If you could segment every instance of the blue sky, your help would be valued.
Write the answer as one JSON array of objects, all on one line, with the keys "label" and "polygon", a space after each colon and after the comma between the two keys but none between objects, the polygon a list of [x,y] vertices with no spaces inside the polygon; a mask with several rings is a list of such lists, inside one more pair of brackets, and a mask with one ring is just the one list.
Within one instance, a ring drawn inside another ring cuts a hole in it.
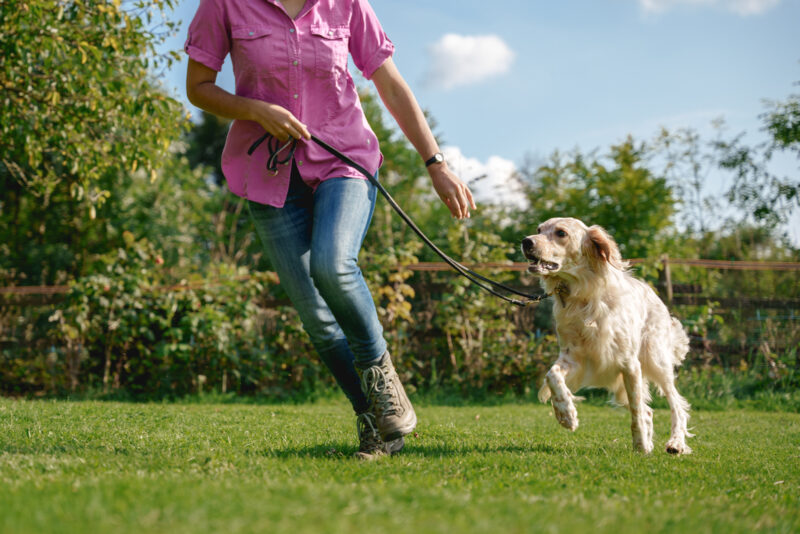
[{"label": "blue sky", "polygon": [[[451,158],[460,160],[464,178],[483,172],[502,173],[522,163],[525,157],[543,158],[556,151],[604,149],[630,135],[643,140],[652,137],[661,125],[670,128],[693,127],[711,136],[710,120],[724,117],[731,133],[747,131],[752,141],[763,139],[758,116],[764,109],[763,98],[784,99],[798,88],[792,84],[800,79],[800,2],[795,0],[574,0],[570,1],[510,0],[494,2],[472,0],[371,0],[372,5],[396,48],[395,61],[423,107],[432,112]],[[181,32],[167,44],[171,48],[180,48],[198,1],[183,0],[172,15],[184,22]],[[185,60],[166,75],[165,82],[184,101]],[[218,81],[229,90],[234,86],[228,61]]]}]

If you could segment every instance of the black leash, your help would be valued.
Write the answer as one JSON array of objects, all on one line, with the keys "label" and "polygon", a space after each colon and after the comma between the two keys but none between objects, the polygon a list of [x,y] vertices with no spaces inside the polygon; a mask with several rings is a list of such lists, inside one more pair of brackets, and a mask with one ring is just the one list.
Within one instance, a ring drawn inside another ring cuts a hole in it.
[{"label": "black leash", "polygon": [[[539,301],[547,297],[547,294],[531,295],[485,277],[475,272],[454,260],[441,250],[424,234],[401,208],[382,185],[363,167],[312,134],[311,139],[321,147],[338,159],[362,173],[380,192],[408,226],[439,256],[453,269],[479,287],[492,294],[511,303],[524,307],[531,302]],[[252,144],[248,151],[250,156],[264,141],[268,140],[269,157],[267,163],[267,171],[276,172],[278,164],[285,164],[291,161],[294,156],[297,140],[290,137],[286,143],[280,146],[279,141],[267,132]],[[528,299],[523,301],[498,292],[498,289]],[[288,154],[283,158],[279,158],[279,153],[289,147]]]}]

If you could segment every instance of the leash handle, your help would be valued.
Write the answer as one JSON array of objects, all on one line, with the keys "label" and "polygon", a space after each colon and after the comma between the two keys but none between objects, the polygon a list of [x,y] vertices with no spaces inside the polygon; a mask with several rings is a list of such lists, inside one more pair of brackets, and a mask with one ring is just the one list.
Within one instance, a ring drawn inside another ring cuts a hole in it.
[{"label": "leash handle", "polygon": [[[285,164],[292,160],[296,148],[297,140],[291,137],[288,140],[283,146],[278,146],[279,141],[268,133],[265,133],[252,144],[247,152],[249,156],[266,140],[269,139],[268,143],[269,157],[266,166],[267,170],[277,174],[277,168],[279,164]],[[288,147],[289,151],[285,157],[281,159],[277,156]]]},{"label": "leash handle", "polygon": [[[525,293],[479,274],[466,267],[449,256],[440,249],[425,235],[402,209],[378,180],[362,166],[312,134],[311,140],[341,161],[354,168],[366,177],[380,192],[402,219],[423,241],[427,245],[454,270],[482,289],[510,303],[523,307],[532,302],[543,300],[547,295],[543,293],[535,295]],[[248,150],[248,156],[252,154],[265,139],[270,138],[269,147],[270,156],[267,163],[267,169],[275,173],[278,164],[286,163],[293,158],[297,140],[290,138],[288,142],[279,148],[277,140],[267,133],[254,142]],[[528,299],[523,301],[501,294],[498,289]],[[279,161],[276,156],[287,147],[290,147],[289,154]]]}]

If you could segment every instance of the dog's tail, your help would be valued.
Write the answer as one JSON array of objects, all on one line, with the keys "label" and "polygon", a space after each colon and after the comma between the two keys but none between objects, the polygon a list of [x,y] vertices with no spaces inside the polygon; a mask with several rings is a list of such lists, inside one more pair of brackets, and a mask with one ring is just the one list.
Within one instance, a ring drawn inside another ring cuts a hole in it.
[{"label": "dog's tail", "polygon": [[671,332],[673,352],[673,362],[675,366],[679,366],[684,360],[689,350],[689,339],[680,321],[676,318],[672,316]]}]

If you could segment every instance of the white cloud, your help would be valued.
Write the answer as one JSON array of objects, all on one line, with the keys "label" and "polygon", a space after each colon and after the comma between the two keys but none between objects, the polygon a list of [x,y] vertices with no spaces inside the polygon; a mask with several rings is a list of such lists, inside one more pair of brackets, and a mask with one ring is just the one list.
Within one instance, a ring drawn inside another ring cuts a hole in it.
[{"label": "white cloud", "polygon": [[501,75],[509,70],[514,58],[514,53],[506,43],[497,35],[465,36],[454,34],[445,34],[441,39],[429,47],[430,64],[426,74],[425,84],[431,87],[449,89],[478,82],[494,76]]},{"label": "white cloud", "polygon": [[648,12],[659,13],[666,11],[674,7],[683,6],[708,6],[728,10],[743,16],[760,14],[778,5],[781,0],[637,0],[643,9]]},{"label": "white cloud", "polygon": [[442,149],[450,169],[465,182],[469,185],[476,203],[501,205],[523,209],[527,207],[527,200],[524,195],[521,185],[516,175],[516,167],[512,161],[496,156],[492,156],[484,163],[475,158],[470,158],[463,155],[459,147],[446,146]]}]

